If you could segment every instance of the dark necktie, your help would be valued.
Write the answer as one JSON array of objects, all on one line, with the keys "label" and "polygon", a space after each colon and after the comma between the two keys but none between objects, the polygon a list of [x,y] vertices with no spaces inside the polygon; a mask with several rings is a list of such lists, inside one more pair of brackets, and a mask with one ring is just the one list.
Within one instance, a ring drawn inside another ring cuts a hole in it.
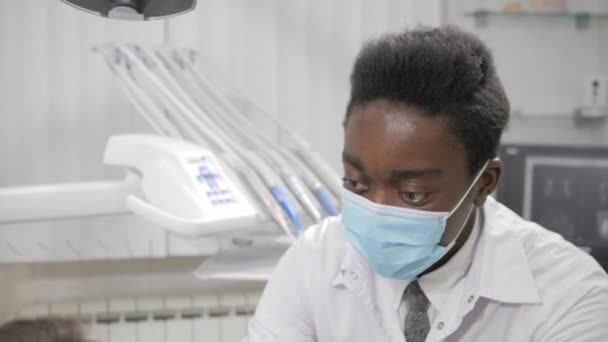
[{"label": "dark necktie", "polygon": [[407,315],[406,315],[404,332],[407,342],[424,342],[430,329],[430,323],[427,312],[429,307],[429,301],[416,280],[408,285],[404,294],[404,299],[407,305]]}]

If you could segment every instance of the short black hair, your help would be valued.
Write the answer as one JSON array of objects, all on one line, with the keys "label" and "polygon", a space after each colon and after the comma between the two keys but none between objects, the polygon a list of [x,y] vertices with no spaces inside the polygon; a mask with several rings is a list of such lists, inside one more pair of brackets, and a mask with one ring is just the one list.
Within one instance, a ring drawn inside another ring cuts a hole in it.
[{"label": "short black hair", "polygon": [[351,76],[351,91],[344,124],[346,125],[354,107],[379,99],[387,100],[396,104],[412,105],[422,109],[428,115],[444,115],[447,123],[465,147],[471,174],[475,173],[487,160],[496,157],[501,136],[509,118],[510,106],[503,87],[496,72],[492,55],[486,45],[477,37],[452,26],[435,28],[420,28],[383,36],[366,44],[356,59]]},{"label": "short black hair", "polygon": [[12,321],[0,326],[0,341],[5,342],[90,342],[85,336],[83,328],[79,322],[74,319],[55,317],[44,317],[35,319],[20,319]]}]

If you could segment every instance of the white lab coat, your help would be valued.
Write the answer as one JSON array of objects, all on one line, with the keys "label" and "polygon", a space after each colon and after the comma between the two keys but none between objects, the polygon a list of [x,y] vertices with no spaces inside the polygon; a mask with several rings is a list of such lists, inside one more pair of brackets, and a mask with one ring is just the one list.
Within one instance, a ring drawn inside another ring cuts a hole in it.
[{"label": "white lab coat", "polygon": [[[444,303],[433,319],[426,341],[493,342],[593,342],[608,341],[608,276],[592,258],[559,236],[535,224],[524,220],[496,201],[489,199],[483,209],[485,218],[469,271],[451,289]],[[249,335],[245,341],[254,342],[302,342],[306,341],[339,342],[405,341],[398,309],[395,305],[390,305],[394,300],[394,281],[375,274],[344,238],[341,218],[331,218],[306,231],[292,246],[283,257],[268,284],[249,327]]]}]

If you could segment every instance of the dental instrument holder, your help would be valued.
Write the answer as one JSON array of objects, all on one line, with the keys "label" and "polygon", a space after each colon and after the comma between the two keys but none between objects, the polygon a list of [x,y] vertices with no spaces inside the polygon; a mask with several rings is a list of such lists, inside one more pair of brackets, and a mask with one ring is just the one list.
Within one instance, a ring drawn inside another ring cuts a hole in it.
[{"label": "dental instrument holder", "polygon": [[228,237],[258,230],[265,221],[253,205],[243,189],[232,180],[213,153],[190,143],[166,137],[150,135],[121,135],[111,137],[106,148],[104,159],[106,164],[125,166],[140,176],[142,192],[146,200],[134,195],[129,195],[126,200],[126,206],[135,213],[162,226],[171,232],[184,237]]}]

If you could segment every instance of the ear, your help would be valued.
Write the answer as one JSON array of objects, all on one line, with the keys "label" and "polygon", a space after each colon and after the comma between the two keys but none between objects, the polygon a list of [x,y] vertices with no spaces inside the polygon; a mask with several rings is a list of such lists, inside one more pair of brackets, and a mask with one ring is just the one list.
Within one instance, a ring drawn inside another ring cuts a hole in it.
[{"label": "ear", "polygon": [[475,200],[475,205],[479,207],[483,206],[488,196],[496,190],[501,173],[503,164],[499,158],[495,158],[494,160],[490,161],[486,169],[480,178],[481,182],[481,187],[477,196]]}]

